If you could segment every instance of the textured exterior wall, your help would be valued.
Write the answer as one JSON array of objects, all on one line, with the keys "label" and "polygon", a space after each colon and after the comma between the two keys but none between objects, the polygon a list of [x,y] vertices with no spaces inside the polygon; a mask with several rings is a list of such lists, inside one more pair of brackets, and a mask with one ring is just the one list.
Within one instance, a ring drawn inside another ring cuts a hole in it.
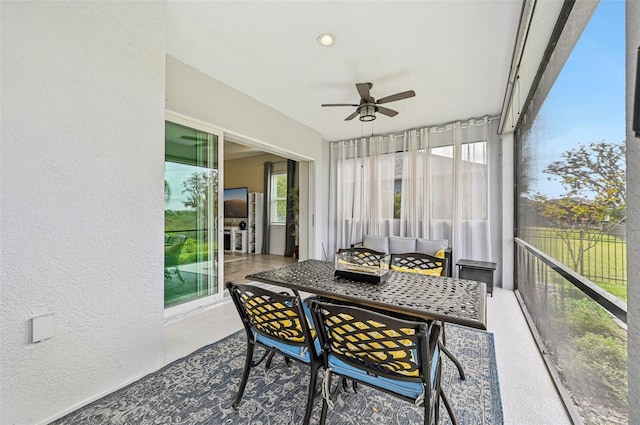
[{"label": "textured exterior wall", "polygon": [[[328,178],[329,163],[328,152],[328,143],[322,140],[319,133],[209,76],[169,55],[167,59],[166,105],[167,109],[261,142],[276,154],[294,153],[297,160],[309,159],[309,211],[313,211],[312,207],[319,206],[319,210],[314,217],[301,215],[301,230],[310,229],[308,233],[309,249],[308,254],[310,258],[322,258],[322,241],[326,240],[327,230]],[[233,60],[233,58],[218,58],[218,60]],[[169,37],[173,36],[170,28]]]},{"label": "textured exterior wall", "polygon": [[[2,72],[0,170],[1,196],[0,225],[1,245],[0,320],[1,338],[0,365],[1,387],[0,424],[42,423],[162,366],[163,350],[163,225],[165,8],[164,2],[2,2],[0,6]],[[52,313],[54,318],[54,337],[37,343],[31,343],[31,317]]]},{"label": "textured exterior wall", "polygon": [[632,128],[632,115],[633,111],[637,53],[640,46],[640,1],[626,1],[627,62],[627,196],[627,214],[628,296],[627,304],[628,308],[628,346],[629,420],[629,424],[640,424],[640,264],[637,260],[637,255],[640,251],[640,138],[635,138]]},{"label": "textured exterior wall", "polygon": [[[312,160],[321,156],[322,142],[320,133],[294,120],[184,63],[171,56],[167,56],[166,109],[185,115],[262,142],[276,149],[273,153],[286,152],[292,152]],[[220,58],[220,60],[231,60],[234,58]]]},{"label": "textured exterior wall", "polygon": [[514,210],[515,205],[514,188],[514,133],[503,134],[500,143],[500,161],[499,171],[501,178],[501,210],[500,221],[495,223],[500,223],[501,227],[496,231],[502,236],[501,247],[502,288],[506,289],[513,290],[515,285],[514,278]]}]

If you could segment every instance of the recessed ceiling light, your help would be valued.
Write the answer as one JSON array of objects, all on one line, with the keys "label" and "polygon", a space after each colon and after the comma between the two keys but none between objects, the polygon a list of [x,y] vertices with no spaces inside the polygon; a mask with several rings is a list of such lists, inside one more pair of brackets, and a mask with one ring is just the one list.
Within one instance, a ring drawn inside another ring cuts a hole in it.
[{"label": "recessed ceiling light", "polygon": [[319,36],[317,40],[320,44],[324,46],[328,46],[332,45],[335,41],[335,36],[329,33],[324,33]]}]

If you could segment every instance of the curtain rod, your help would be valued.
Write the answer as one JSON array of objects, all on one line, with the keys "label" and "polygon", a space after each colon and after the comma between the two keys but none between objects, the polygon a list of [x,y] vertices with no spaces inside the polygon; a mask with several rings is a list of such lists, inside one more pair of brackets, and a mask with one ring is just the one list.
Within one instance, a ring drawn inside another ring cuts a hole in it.
[{"label": "curtain rod", "polygon": [[405,133],[413,131],[427,130],[429,133],[429,130],[433,129],[433,131],[443,131],[447,129],[447,127],[458,123],[468,123],[465,128],[471,125],[476,125],[480,124],[484,122],[490,122],[495,120],[499,120],[500,117],[496,116],[490,117],[491,116],[486,116],[481,118],[471,118],[467,120],[460,120],[451,122],[444,124],[411,128],[403,131],[400,133],[392,133],[381,135],[364,136],[358,138],[344,139],[335,141],[331,141],[330,144],[361,139],[368,139],[376,137],[388,138],[395,137],[403,136]]}]

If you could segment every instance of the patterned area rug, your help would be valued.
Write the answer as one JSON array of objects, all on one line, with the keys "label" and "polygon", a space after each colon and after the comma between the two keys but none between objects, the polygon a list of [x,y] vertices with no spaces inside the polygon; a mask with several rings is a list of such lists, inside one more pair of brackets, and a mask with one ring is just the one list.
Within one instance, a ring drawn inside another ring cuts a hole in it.
[{"label": "patterned area rug", "polygon": [[[282,357],[275,357],[270,369],[266,370],[262,365],[252,370],[239,411],[231,407],[241,377],[246,346],[246,337],[243,330],[223,340],[203,348],[124,388],[58,420],[53,424],[248,424],[265,425],[300,424],[304,415],[309,369],[295,362],[286,367]],[[503,419],[492,334],[447,324],[447,345],[465,367],[466,381],[460,380],[452,362],[444,357],[442,384],[448,394],[460,425],[503,425]],[[346,392],[337,385],[331,397],[336,406],[328,413],[327,424],[336,425],[375,424],[402,425],[423,423],[422,408],[361,385],[356,393]],[[316,396],[311,424],[318,424],[320,415],[321,396]],[[451,424],[443,404],[440,410],[441,424]]]}]

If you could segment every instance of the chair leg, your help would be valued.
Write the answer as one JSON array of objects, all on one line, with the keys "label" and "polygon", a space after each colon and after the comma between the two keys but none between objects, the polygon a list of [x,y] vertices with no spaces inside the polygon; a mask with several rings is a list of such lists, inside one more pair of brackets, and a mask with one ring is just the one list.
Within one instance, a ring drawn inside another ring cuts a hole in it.
[{"label": "chair leg", "polygon": [[181,282],[184,283],[185,283],[185,281],[181,275],[180,271],[177,265],[175,268],[175,273],[178,277]]},{"label": "chair leg", "polygon": [[439,422],[439,418],[440,398],[440,391],[436,391],[436,399],[434,403],[433,411],[434,413],[434,424],[438,424]]},{"label": "chair leg", "polygon": [[439,344],[442,351],[454,364],[458,370],[460,379],[465,381],[466,377],[463,368],[461,364],[457,358],[443,345],[445,344]]},{"label": "chair leg", "polygon": [[[322,399],[323,401],[321,415],[319,425],[325,425],[327,416],[328,406],[328,402],[326,398],[325,399],[325,394],[323,391],[323,395]],[[326,389],[327,387],[327,392],[326,397],[330,397],[328,393],[331,385],[331,374],[328,374],[328,378],[326,374],[324,378],[329,380],[326,384],[323,381],[323,387],[324,385]]]},{"label": "chair leg", "polygon": [[452,408],[447,396],[445,392],[440,387],[439,394],[440,392],[440,397],[442,400],[444,404],[452,423],[452,425],[458,425],[458,421],[456,416]]},{"label": "chair leg", "polygon": [[445,322],[439,322],[441,327],[441,342],[440,347],[444,353],[448,357],[452,360],[458,370],[461,381],[466,379],[463,368],[459,361],[457,359],[446,347],[446,343]]},{"label": "chair leg", "polygon": [[267,360],[267,361],[265,365],[265,369],[269,369],[271,367],[271,363],[273,358],[275,354],[275,351],[271,351],[268,353]]},{"label": "chair leg", "polygon": [[247,383],[251,366],[252,366],[253,354],[255,346],[252,343],[248,342],[247,347],[247,351],[244,369],[242,379],[238,392],[234,401],[232,407],[237,410]]},{"label": "chair leg", "polygon": [[316,385],[318,373],[321,365],[320,363],[311,362],[311,372],[309,385],[307,402],[304,420],[303,421],[303,425],[308,425],[309,423],[312,411]]}]

